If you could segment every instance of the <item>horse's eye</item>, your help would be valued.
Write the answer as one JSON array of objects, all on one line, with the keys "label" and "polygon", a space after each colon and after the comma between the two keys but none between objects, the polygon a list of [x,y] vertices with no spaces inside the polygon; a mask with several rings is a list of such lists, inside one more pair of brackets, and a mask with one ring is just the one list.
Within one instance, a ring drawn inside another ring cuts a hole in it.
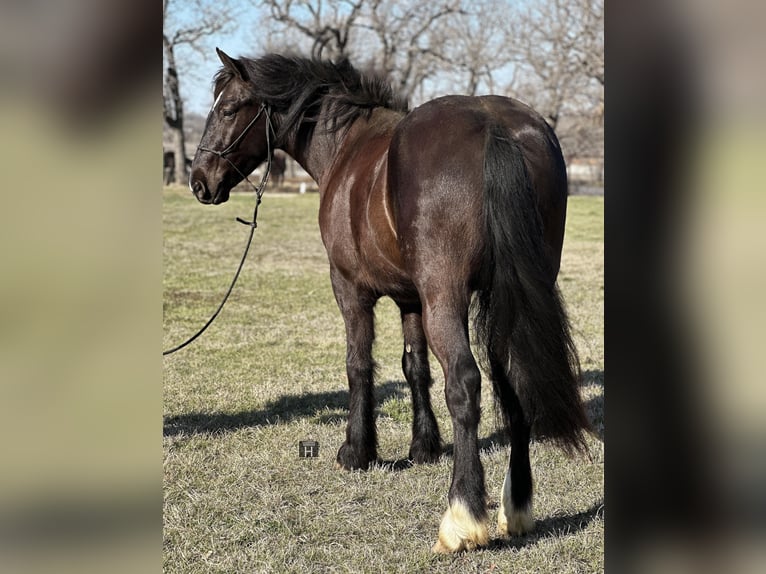
[{"label": "horse's eye", "polygon": [[223,109],[222,112],[223,116],[228,118],[234,116],[236,112],[236,110],[232,109]]}]

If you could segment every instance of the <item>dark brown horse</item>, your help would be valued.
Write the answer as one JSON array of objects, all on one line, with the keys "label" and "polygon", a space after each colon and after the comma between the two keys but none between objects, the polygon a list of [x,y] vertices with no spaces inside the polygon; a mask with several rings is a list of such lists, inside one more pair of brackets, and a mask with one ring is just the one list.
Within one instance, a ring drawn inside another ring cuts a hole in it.
[{"label": "dark brown horse", "polygon": [[412,392],[414,410],[409,458],[416,463],[432,462],[441,455],[440,433],[430,404],[429,347],[444,371],[446,400],[454,428],[454,465],[447,510],[442,519],[434,551],[453,552],[488,544],[485,484],[478,443],[481,374],[469,345],[469,310],[473,298],[476,304],[475,329],[495,395],[511,438],[511,458],[502,489],[498,526],[503,533],[521,533],[532,529],[532,481],[528,450],[530,435],[551,439],[568,451],[584,450],[587,424],[578,390],[579,365],[556,281],[564,232],[567,191],[565,167],[556,136],[540,116],[518,101],[498,96],[438,98],[409,112],[386,83],[360,74],[348,62],[332,63],[278,55],[236,60],[218,51],[223,67],[215,77],[215,101],[191,169],[190,187],[200,202],[218,204],[227,200],[231,188],[267,158],[273,146],[286,151],[317,181],[320,192],[319,225],[330,263],[331,283],[346,326],[349,414],[345,440],[337,455],[338,467],[361,470],[377,459],[373,385],[374,305],[381,296],[390,296],[400,308],[404,339],[402,367]]}]

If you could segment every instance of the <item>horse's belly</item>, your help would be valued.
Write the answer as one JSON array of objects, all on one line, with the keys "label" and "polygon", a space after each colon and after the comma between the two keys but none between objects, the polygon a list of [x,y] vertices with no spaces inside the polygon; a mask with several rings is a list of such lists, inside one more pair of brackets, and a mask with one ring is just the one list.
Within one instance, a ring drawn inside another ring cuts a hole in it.
[{"label": "horse's belly", "polygon": [[382,234],[373,227],[362,226],[354,230],[349,226],[340,233],[336,225],[334,234],[325,238],[325,244],[330,262],[345,279],[379,296],[386,295],[402,299],[416,299],[417,295],[414,285],[401,264],[401,257],[395,237],[389,233]]},{"label": "horse's belly", "polygon": [[365,179],[357,179],[352,172],[336,180],[334,186],[329,189],[320,208],[320,228],[331,263],[347,280],[378,295],[389,295],[409,299],[417,297],[413,283],[405,270],[398,242],[392,205],[387,193],[386,155],[382,155]]}]

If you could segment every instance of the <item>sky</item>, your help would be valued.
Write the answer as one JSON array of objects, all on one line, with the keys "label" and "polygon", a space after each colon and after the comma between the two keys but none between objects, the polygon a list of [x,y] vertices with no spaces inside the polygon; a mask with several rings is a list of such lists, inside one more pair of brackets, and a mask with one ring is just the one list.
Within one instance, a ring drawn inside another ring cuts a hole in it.
[{"label": "sky", "polygon": [[[258,19],[258,11],[250,0],[229,0],[237,17],[238,23],[232,26],[224,33],[215,35],[203,40],[203,49],[201,53],[182,46],[177,49],[176,57],[180,72],[180,88],[185,104],[185,111],[206,115],[213,103],[212,90],[212,79],[221,65],[215,51],[216,46],[233,57],[253,55],[259,52],[260,47],[256,37],[256,28]],[[192,4],[183,0],[176,0],[179,15],[186,19],[193,19]]]}]

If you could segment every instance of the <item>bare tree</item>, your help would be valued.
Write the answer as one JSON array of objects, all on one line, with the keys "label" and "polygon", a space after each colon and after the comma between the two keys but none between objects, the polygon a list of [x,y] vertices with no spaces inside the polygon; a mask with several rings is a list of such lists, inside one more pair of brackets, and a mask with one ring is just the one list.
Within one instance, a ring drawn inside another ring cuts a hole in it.
[{"label": "bare tree", "polygon": [[445,91],[472,94],[501,91],[519,97],[537,109],[560,134],[566,153],[594,153],[602,143],[604,64],[603,29],[604,0],[538,0],[516,4],[507,0],[400,0],[251,0],[264,9],[263,16],[269,19],[272,32],[267,40],[270,50],[302,45],[310,49],[313,56],[330,58],[349,57],[357,64],[387,76],[398,92],[409,100],[423,100]]},{"label": "bare tree", "polygon": [[351,31],[366,0],[340,0],[336,1],[310,0],[266,0],[260,3],[268,8],[273,21],[282,32],[295,30],[311,41],[311,55],[316,58],[326,57],[333,59],[348,55],[348,49]]},{"label": "bare tree", "polygon": [[225,4],[218,2],[214,6],[202,0],[185,1],[186,13],[193,16],[185,18],[181,13],[179,0],[163,0],[163,36],[164,64],[163,111],[164,121],[172,134],[175,159],[175,169],[174,180],[178,183],[187,179],[184,125],[183,99],[181,95],[177,54],[177,48],[187,46],[195,50],[202,51],[202,39],[221,32],[231,21]]},{"label": "bare tree", "polygon": [[370,11],[365,23],[360,26],[370,30],[378,41],[378,46],[367,44],[373,49],[359,55],[366,58],[371,66],[386,75],[405,98],[410,99],[426,80],[436,75],[449,59],[445,51],[449,38],[448,22],[464,13],[460,0],[449,0],[426,2],[415,0],[404,0],[397,2],[388,2],[381,0],[370,0]]},{"label": "bare tree", "polygon": [[445,38],[440,51],[433,55],[442,60],[445,70],[463,75],[462,93],[469,95],[477,95],[483,90],[491,93],[495,91],[495,76],[500,72],[511,72],[507,66],[514,60],[509,45],[509,6],[507,0],[475,0],[467,5],[458,18],[451,18],[446,23]]},{"label": "bare tree", "polygon": [[511,19],[511,45],[519,73],[510,89],[539,110],[559,133],[565,152],[573,156],[588,145],[588,134],[598,130],[603,118],[604,96],[604,48],[603,39],[604,7],[603,0],[543,0],[525,7]]},{"label": "bare tree", "polygon": [[397,2],[385,2],[381,0],[340,0],[335,2],[322,0],[259,0],[258,4],[266,8],[273,22],[277,23],[276,32],[288,39],[293,32],[310,42],[312,56],[335,59],[345,55],[388,77],[403,96],[410,97],[422,83],[441,69],[447,57],[442,54],[446,39],[444,23],[449,18],[464,12],[461,0],[447,0],[424,2],[413,0],[401,0]]}]

